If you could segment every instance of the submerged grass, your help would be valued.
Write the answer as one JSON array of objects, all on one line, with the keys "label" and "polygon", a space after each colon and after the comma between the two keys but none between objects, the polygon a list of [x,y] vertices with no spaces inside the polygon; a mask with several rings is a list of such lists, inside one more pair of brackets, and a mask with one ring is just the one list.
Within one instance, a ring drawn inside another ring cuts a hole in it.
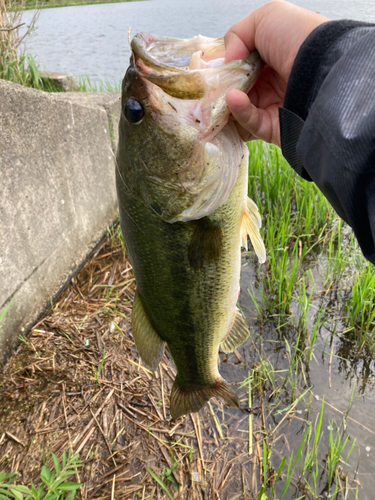
[{"label": "submerged grass", "polygon": [[[351,328],[359,349],[365,345],[371,350],[375,350],[375,277],[372,265],[364,259],[352,233],[348,227],[337,215],[315,184],[304,180],[293,171],[282,156],[279,148],[257,141],[250,143],[249,195],[258,205],[264,225],[264,238],[268,258],[265,270],[260,270],[257,287],[261,299],[260,303],[255,291],[250,292],[259,315],[277,318],[280,326],[290,321],[299,329],[305,329],[313,313],[320,309],[332,311],[336,319],[340,319],[347,329]],[[323,271],[325,278],[320,290],[317,289],[311,269],[317,265]],[[317,314],[323,322],[328,318],[321,312]],[[322,300],[319,309],[316,305],[317,296]],[[318,255],[324,255],[325,263],[318,259]]]},{"label": "submerged grass", "polygon": [[[257,500],[289,498],[358,498],[357,470],[347,465],[356,443],[346,433],[346,418],[353,403],[355,383],[350,401],[339,425],[330,422],[327,427],[323,418],[324,400],[313,424],[308,417],[315,400],[310,379],[310,363],[320,357],[328,357],[328,387],[331,387],[332,358],[337,358],[340,368],[353,373],[362,384],[359,393],[363,392],[371,370],[370,366],[375,346],[375,278],[372,265],[363,258],[351,230],[338,217],[314,184],[305,181],[292,171],[277,148],[258,142],[249,143],[250,155],[249,178],[249,195],[259,207],[264,225],[263,234],[268,255],[267,263],[259,268],[255,283],[249,289],[261,332],[273,330],[277,350],[266,351],[263,334],[252,340],[259,360],[241,386],[249,388],[249,400],[260,400],[263,410],[263,462],[258,464],[263,477]],[[304,430],[289,456],[277,456],[275,441],[286,416],[304,421]],[[306,417],[297,417],[297,408],[301,416],[306,410]],[[254,448],[249,436],[249,450]],[[271,419],[273,425],[265,424]],[[335,408],[327,402],[330,409]]]}]

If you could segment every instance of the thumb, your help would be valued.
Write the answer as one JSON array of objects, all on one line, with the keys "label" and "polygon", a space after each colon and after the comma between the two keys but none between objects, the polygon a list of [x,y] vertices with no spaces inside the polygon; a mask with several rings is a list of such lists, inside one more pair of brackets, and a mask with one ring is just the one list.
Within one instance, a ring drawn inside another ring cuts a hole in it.
[{"label": "thumb", "polygon": [[261,139],[267,142],[272,142],[277,145],[280,145],[278,125],[278,114],[277,105],[275,108],[276,113],[275,118],[271,116],[269,111],[258,108],[252,104],[247,94],[236,89],[233,89],[226,94],[226,102],[235,120],[237,121],[239,132],[243,140]]}]

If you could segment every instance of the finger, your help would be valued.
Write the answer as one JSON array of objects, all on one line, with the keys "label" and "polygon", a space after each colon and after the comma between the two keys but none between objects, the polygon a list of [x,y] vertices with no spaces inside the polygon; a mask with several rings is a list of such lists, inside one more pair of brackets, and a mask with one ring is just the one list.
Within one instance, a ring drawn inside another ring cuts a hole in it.
[{"label": "finger", "polygon": [[226,34],[224,38],[225,46],[225,63],[230,62],[233,60],[244,59],[251,53],[245,44],[238,35],[238,34],[233,31],[231,31]]},{"label": "finger", "polygon": [[[252,138],[256,138],[261,139],[267,142],[272,142],[279,145],[278,115],[277,106],[275,106],[275,116],[272,117],[268,111],[255,107],[250,101],[249,97],[244,93],[236,89],[234,89],[227,93],[226,100],[228,106],[234,118],[240,127],[239,130],[241,137],[245,140],[249,140]],[[247,130],[247,138],[245,132]]]},{"label": "finger", "polygon": [[258,139],[258,138],[254,136],[247,130],[240,125],[239,124],[238,122],[235,122],[236,127],[239,134],[242,140],[246,142]]},{"label": "finger", "polygon": [[246,58],[255,48],[255,42],[254,37],[255,33],[254,18],[254,13],[252,13],[239,21],[230,28],[224,37],[225,49],[225,62],[229,62],[233,60]]}]

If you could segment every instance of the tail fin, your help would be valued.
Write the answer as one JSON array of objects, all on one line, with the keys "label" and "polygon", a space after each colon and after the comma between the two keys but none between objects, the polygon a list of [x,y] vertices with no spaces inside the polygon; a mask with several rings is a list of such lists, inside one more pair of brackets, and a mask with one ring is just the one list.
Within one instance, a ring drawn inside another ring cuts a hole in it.
[{"label": "tail fin", "polygon": [[210,398],[215,397],[219,397],[225,400],[228,405],[239,408],[239,401],[237,397],[233,392],[225,380],[219,377],[216,383],[208,386],[180,386],[176,378],[173,384],[170,401],[170,412],[173,419],[176,419],[181,416],[189,413],[199,411]]}]

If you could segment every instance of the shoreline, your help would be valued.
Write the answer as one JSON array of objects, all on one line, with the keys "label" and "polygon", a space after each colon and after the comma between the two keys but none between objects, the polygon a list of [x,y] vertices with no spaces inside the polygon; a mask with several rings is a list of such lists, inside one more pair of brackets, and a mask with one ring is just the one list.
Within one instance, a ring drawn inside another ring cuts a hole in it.
[{"label": "shoreline", "polygon": [[47,0],[40,4],[34,3],[36,2],[32,0],[30,1],[26,1],[26,5],[25,5],[23,10],[30,10],[54,8],[72,6],[77,6],[97,4],[118,3],[124,3],[140,1],[145,1],[143,0],[77,0],[63,0],[59,1],[53,0],[50,2]]}]

